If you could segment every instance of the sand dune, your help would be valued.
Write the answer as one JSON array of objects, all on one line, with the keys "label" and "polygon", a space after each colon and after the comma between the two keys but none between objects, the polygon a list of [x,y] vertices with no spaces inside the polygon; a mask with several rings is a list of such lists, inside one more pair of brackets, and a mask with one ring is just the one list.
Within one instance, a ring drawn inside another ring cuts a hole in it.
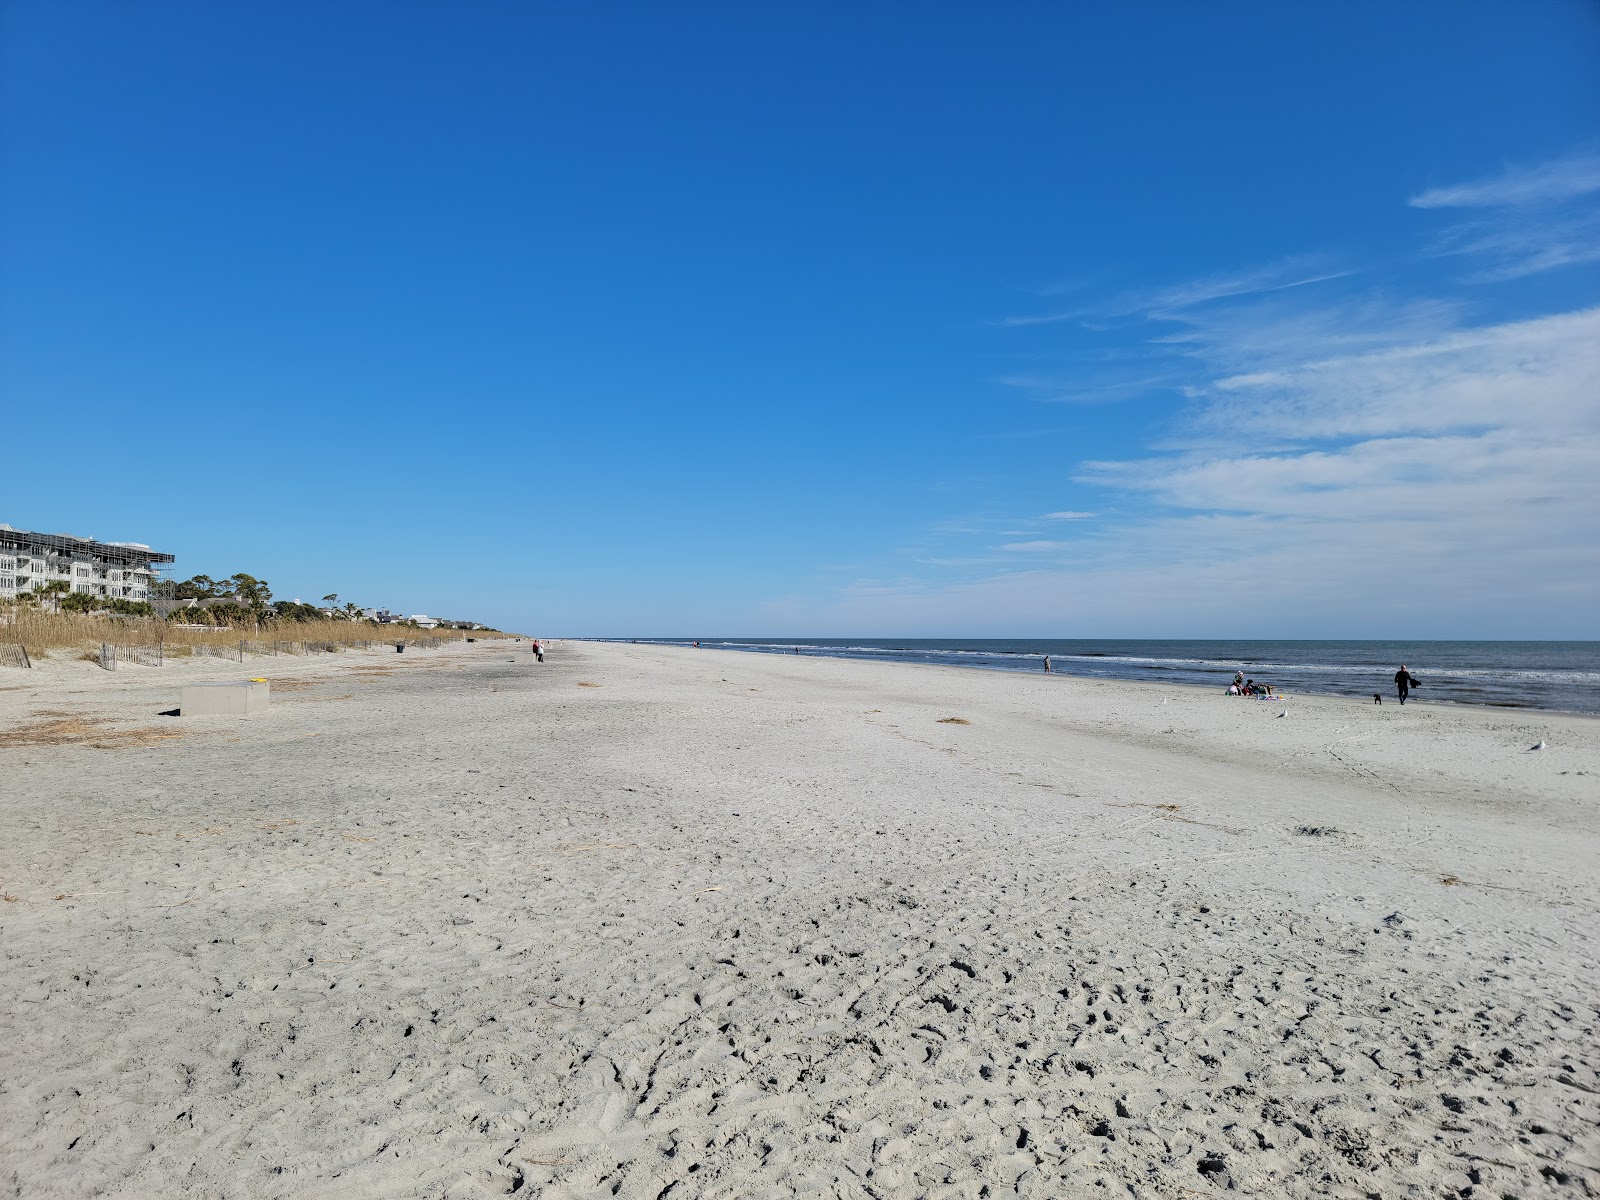
[{"label": "sand dune", "polygon": [[1600,1193],[1600,1058],[1595,957],[1600,725],[1587,719],[1296,698],[1288,708],[1201,692],[934,668],[650,647],[565,644],[542,665],[504,646],[250,663],[278,683],[270,713],[253,718],[164,718],[182,678],[227,676],[218,662],[106,673],[76,662],[0,674],[0,771],[4,771],[0,1185],[17,1197],[588,1197],[1371,1196],[1574,1197]]}]

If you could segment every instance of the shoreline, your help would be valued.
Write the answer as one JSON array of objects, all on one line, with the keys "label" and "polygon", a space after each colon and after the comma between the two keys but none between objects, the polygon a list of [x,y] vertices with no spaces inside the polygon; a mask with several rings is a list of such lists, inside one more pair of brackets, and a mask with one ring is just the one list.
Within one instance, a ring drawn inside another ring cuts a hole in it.
[{"label": "shoreline", "polygon": [[[1298,698],[1288,720],[1271,705],[1208,703],[1200,690],[957,668],[914,674],[823,656],[705,656],[672,646],[563,642],[545,658],[492,644],[276,661],[271,708],[251,717],[160,718],[196,666],[115,673],[77,662],[0,693],[0,766],[25,785],[5,802],[13,834],[0,849],[0,928],[9,952],[0,1005],[24,1033],[0,1048],[0,1144],[15,1188],[31,1197],[114,1195],[400,1198],[712,1195],[971,1196],[983,1189],[1045,1200],[1104,1187],[1140,1200],[1212,1190],[1300,1198],[1456,1190],[1556,1196],[1547,1166],[1600,1188],[1600,979],[1594,781],[1600,774],[1600,729],[1569,717]],[[71,736],[19,744],[11,735],[49,721]]]},{"label": "shoreline", "polygon": [[[1155,689],[1179,689],[1192,694],[1210,694],[1232,700],[1311,699],[1370,705],[1369,694],[1295,690],[1269,698],[1227,697],[1226,681],[1215,688],[1200,683],[1083,675],[1062,669],[1048,673],[982,664],[941,663],[818,652],[795,655],[763,650],[747,650],[725,645],[688,646],[675,642],[616,641],[603,639],[572,639],[578,644],[629,646],[709,652],[779,659],[820,659],[897,667],[912,667],[963,672],[979,672],[1010,677],[1072,680],[1076,682]],[[1600,712],[1481,702],[1419,699],[1414,691],[1405,706],[1400,706],[1392,691],[1384,694],[1384,707],[1434,707],[1451,711],[1560,716],[1592,721],[1600,719]]]}]

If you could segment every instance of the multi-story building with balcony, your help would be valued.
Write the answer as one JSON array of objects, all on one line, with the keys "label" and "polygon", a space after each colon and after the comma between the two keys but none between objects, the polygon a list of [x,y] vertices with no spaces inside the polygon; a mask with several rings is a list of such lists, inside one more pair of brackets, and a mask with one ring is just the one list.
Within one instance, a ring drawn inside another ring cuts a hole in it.
[{"label": "multi-story building with balcony", "polygon": [[153,582],[160,576],[163,565],[175,562],[173,555],[156,552],[144,544],[120,542],[105,543],[69,535],[26,532],[0,523],[0,598],[12,598],[57,580],[66,581],[73,592],[138,601],[149,601]]}]

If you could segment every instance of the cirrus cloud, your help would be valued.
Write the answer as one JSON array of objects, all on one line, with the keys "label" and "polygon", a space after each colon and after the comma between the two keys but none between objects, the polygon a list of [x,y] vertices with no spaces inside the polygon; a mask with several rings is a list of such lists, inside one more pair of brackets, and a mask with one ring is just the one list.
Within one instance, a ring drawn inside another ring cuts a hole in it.
[{"label": "cirrus cloud", "polygon": [[[1061,510],[1014,522],[1034,536],[994,546],[996,526],[982,530],[991,557],[966,558],[946,579],[906,579],[871,597],[843,596],[821,611],[832,624],[866,634],[981,630],[997,635],[1304,637],[1595,637],[1600,634],[1600,306],[1531,309],[1527,291],[1492,312],[1485,285],[1600,260],[1600,155],[1586,151],[1476,181],[1427,189],[1410,199],[1413,209],[1461,214],[1384,282],[1311,255],[1132,292],[1032,323],[1106,316],[1111,349],[1079,345],[1060,372],[1009,376],[1002,381],[1039,401],[1180,395],[1182,408],[1135,452],[1083,462],[1069,473],[1073,501],[1101,492],[1100,512]],[[1472,274],[1416,286],[1430,263],[1452,257],[1473,263]],[[1081,521],[1070,541],[1041,537],[1058,521]]]},{"label": "cirrus cloud", "polygon": [[1600,154],[1583,151],[1531,166],[1509,167],[1497,176],[1467,183],[1430,188],[1412,197],[1409,202],[1414,208],[1497,207],[1557,203],[1600,190]]}]

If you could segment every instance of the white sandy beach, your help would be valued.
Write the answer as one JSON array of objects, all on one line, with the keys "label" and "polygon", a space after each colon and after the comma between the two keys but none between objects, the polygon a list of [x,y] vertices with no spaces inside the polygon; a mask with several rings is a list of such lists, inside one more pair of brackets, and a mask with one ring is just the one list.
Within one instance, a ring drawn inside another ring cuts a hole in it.
[{"label": "white sandy beach", "polygon": [[[1600,722],[1577,717],[1298,697],[1284,705],[1127,683],[657,647],[564,643],[541,666],[515,645],[123,668],[111,675],[78,661],[0,672],[0,770],[5,780],[0,919],[0,1188],[14,1197],[789,1197],[1571,1197],[1600,1195],[1600,1046],[1597,1042]],[[275,680],[271,711],[248,718],[170,718],[182,680],[247,675]]]}]

